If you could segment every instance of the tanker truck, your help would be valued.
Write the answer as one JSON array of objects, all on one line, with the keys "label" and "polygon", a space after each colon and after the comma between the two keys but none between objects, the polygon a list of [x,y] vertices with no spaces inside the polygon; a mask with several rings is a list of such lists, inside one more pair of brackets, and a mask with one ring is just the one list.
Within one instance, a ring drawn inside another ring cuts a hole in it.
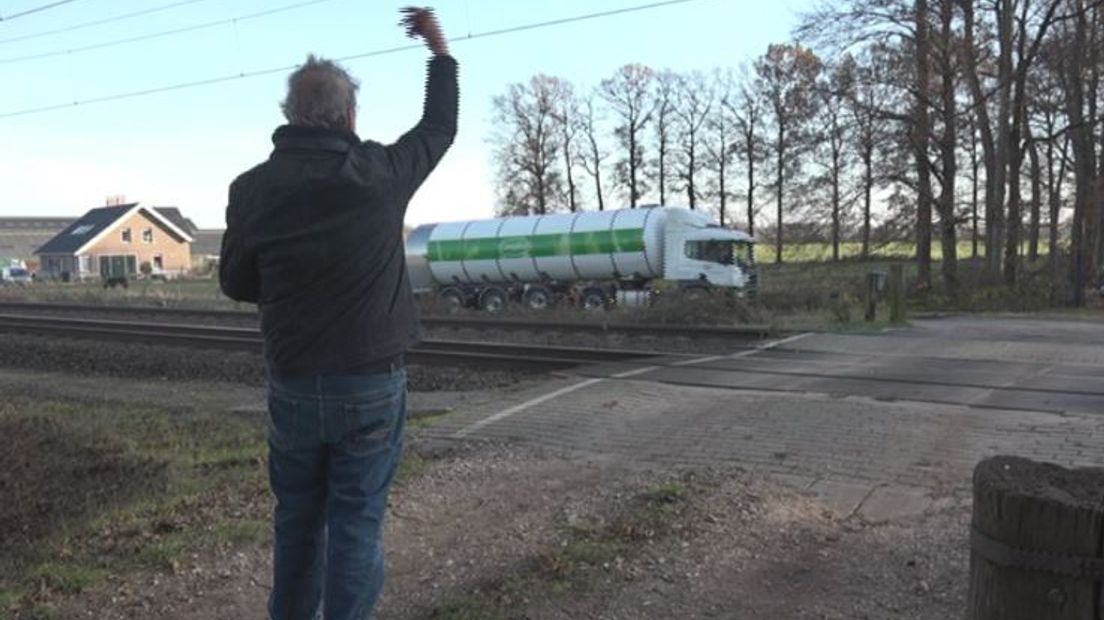
[{"label": "tanker truck", "polygon": [[753,295],[758,278],[754,260],[754,239],[744,232],[722,228],[700,212],[675,207],[653,206],[633,209],[511,217],[420,225],[409,234],[406,243],[406,258],[412,286],[417,295],[433,295],[452,307],[469,307],[495,313],[511,303],[521,303],[534,310],[560,303],[571,303],[591,310],[612,305],[645,305],[653,296],[657,280],[670,281],[682,291],[696,293],[719,288],[743,295]]}]

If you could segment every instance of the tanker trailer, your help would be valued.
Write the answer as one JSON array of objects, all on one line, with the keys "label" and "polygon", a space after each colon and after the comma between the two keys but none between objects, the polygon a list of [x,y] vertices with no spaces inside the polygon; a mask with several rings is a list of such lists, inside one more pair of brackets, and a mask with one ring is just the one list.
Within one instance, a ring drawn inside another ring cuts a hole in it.
[{"label": "tanker trailer", "polygon": [[511,217],[421,225],[412,231],[406,241],[406,260],[415,294],[431,294],[456,307],[474,307],[493,312],[515,301],[537,310],[565,300],[586,308],[602,308],[611,304],[636,305],[648,303],[656,280],[673,281],[683,290],[725,289],[753,295],[757,279],[754,261],[754,239],[743,232],[721,228],[700,212],[674,207],[653,206],[634,209]]}]

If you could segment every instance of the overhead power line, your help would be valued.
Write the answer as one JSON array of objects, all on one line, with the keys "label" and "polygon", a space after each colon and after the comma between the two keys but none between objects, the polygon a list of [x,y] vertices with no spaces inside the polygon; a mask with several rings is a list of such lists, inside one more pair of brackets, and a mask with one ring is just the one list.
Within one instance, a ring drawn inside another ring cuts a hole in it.
[{"label": "overhead power line", "polygon": [[234,24],[239,22],[258,18],[332,1],[333,0],[309,0],[232,18],[218,20],[152,33],[66,49],[21,56],[0,59],[0,64],[8,64],[77,53],[138,42],[220,26]]},{"label": "overhead power line", "polygon": [[209,0],[182,0],[180,1],[101,19],[85,22],[65,27],[14,37],[0,39],[0,44],[10,43],[38,38],[51,35],[69,32],[150,14],[186,5],[207,1]]},{"label": "overhead power line", "polygon": [[[80,106],[132,98],[255,77],[294,70],[299,64],[257,70],[199,80],[75,101],[0,113],[0,119],[46,112]],[[466,35],[449,39],[450,43],[454,43],[586,21],[693,2],[699,0],[666,0],[622,8],[527,24]],[[382,56],[417,49],[423,49],[424,45],[419,43],[405,45],[345,56],[334,59],[339,62]]]},{"label": "overhead power line", "polygon": [[51,3],[26,10],[6,16],[0,15],[0,22],[8,21],[50,9],[77,1],[78,0],[60,0]]}]

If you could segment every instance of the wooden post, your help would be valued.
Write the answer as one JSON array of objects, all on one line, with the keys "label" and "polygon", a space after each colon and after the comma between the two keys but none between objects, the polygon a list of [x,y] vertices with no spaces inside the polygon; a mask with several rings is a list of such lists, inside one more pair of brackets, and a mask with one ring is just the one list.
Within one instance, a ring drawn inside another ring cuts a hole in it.
[{"label": "wooden post", "polygon": [[874,272],[867,273],[866,284],[866,302],[865,321],[872,322],[876,320],[876,314],[878,294],[877,288],[878,282],[878,274]]},{"label": "wooden post", "polygon": [[981,462],[974,471],[974,500],[967,620],[1101,620],[1100,580],[1104,575],[1104,560],[1100,560],[1104,533],[1104,469],[1069,469],[1014,457],[994,457]]},{"label": "wooden post", "polygon": [[903,264],[891,264],[890,271],[890,294],[891,304],[890,321],[893,323],[900,323],[905,321],[905,297],[904,274]]}]

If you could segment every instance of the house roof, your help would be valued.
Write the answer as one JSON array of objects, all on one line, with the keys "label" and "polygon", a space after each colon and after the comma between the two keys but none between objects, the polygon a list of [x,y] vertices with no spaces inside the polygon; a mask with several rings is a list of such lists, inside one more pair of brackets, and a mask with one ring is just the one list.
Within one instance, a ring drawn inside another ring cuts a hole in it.
[{"label": "house roof", "polygon": [[0,229],[5,231],[12,230],[20,231],[25,230],[49,230],[56,231],[60,230],[74,222],[76,218],[72,217],[52,217],[30,216],[10,216],[8,217],[0,217]]},{"label": "house roof", "polygon": [[171,232],[187,242],[192,242],[193,238],[187,231],[183,230],[164,215],[153,209],[139,206],[137,202],[128,204],[94,208],[65,228],[59,233],[36,250],[35,254],[78,254],[84,249],[97,241],[120,221],[132,213],[141,210],[148,214]]},{"label": "house roof", "polygon": [[152,207],[152,209],[167,219],[190,236],[195,237],[198,228],[193,221],[185,217],[177,207]]},{"label": "house roof", "polygon": [[195,240],[192,246],[192,255],[219,256],[221,249],[221,242],[224,231],[223,229],[198,229],[194,235]]}]

